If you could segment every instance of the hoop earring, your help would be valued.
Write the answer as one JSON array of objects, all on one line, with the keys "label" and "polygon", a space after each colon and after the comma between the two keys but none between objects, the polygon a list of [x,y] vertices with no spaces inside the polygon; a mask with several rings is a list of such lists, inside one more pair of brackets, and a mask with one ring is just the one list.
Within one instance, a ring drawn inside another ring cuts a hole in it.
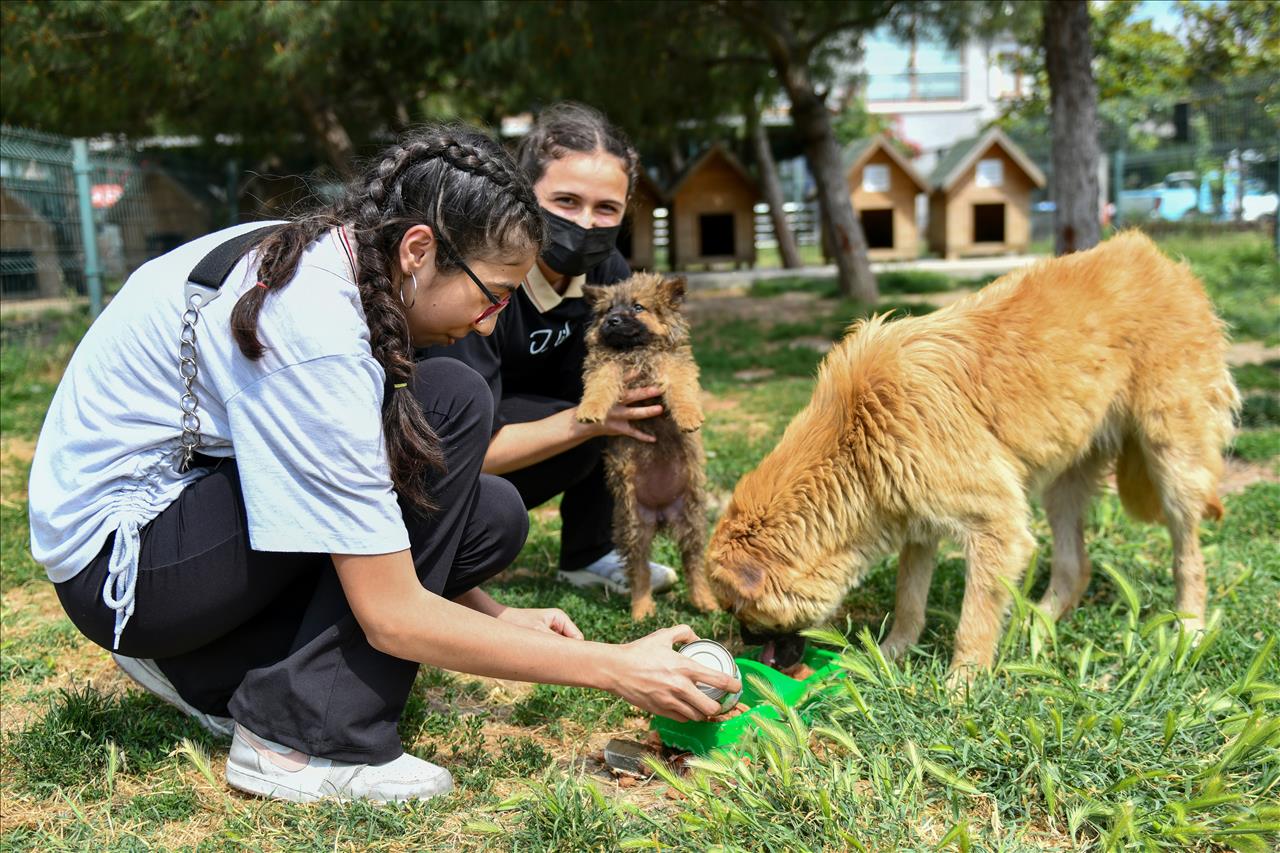
[{"label": "hoop earring", "polygon": [[410,301],[406,302],[405,303],[403,283],[401,289],[401,299],[404,306],[411,309],[416,302],[416,292],[418,285],[416,279],[416,275],[411,269],[410,273],[413,284],[413,289]]}]

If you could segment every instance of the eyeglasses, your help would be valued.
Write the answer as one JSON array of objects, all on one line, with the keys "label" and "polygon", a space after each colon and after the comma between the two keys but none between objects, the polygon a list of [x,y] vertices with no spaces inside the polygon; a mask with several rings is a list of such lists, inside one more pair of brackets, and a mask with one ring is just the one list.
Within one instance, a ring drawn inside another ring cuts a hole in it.
[{"label": "eyeglasses", "polygon": [[461,268],[480,290],[491,304],[472,321],[472,325],[480,323],[504,309],[510,301],[512,295],[509,291],[505,296],[500,298],[494,295],[462,259],[460,255],[444,240],[437,237],[438,241],[447,254],[454,258]]}]

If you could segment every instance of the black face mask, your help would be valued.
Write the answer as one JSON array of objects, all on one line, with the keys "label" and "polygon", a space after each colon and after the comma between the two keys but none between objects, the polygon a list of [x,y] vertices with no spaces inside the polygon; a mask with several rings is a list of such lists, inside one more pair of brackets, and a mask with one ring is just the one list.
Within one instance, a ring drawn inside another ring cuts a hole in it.
[{"label": "black face mask", "polygon": [[541,253],[542,258],[552,270],[567,276],[578,276],[605,260],[612,253],[621,225],[588,229],[543,208],[542,213],[547,230],[547,241]]}]

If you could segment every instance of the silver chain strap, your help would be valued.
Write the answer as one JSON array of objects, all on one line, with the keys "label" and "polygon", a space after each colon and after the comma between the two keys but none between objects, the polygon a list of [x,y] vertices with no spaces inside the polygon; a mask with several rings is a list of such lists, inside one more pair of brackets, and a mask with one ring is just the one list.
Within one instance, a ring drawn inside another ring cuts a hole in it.
[{"label": "silver chain strap", "polygon": [[199,312],[204,300],[201,294],[188,288],[187,307],[182,316],[183,323],[180,336],[179,353],[179,372],[184,388],[180,401],[181,414],[180,423],[182,430],[180,441],[181,446],[180,455],[175,467],[178,473],[185,473],[190,469],[194,454],[201,445],[200,420],[198,413],[199,402],[193,386],[198,374],[196,342],[196,327],[200,318]]}]

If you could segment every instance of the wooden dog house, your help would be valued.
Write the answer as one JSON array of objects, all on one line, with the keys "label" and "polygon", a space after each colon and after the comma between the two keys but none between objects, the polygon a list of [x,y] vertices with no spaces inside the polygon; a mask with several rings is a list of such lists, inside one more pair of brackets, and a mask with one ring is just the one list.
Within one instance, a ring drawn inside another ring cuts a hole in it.
[{"label": "wooden dog house", "polygon": [[4,189],[0,193],[0,222],[4,223],[0,231],[0,296],[21,296],[57,297],[64,295],[65,284],[60,259],[60,250],[64,248],[54,227],[35,207],[17,193]]},{"label": "wooden dog house", "polygon": [[1045,186],[1045,176],[1015,143],[996,127],[977,137],[959,141],[941,157],[930,178],[928,240],[931,251],[947,258],[962,256],[1025,252],[1031,242],[1030,211],[1032,190]]},{"label": "wooden dog house", "polygon": [[654,211],[665,202],[659,185],[641,168],[636,186],[633,190],[627,213],[617,239],[617,247],[633,271],[652,270],[656,267],[655,250],[655,234]]},{"label": "wooden dog house", "polygon": [[845,153],[846,173],[852,207],[859,218],[868,248],[868,255],[871,260],[904,260],[917,258],[920,246],[916,215],[916,196],[928,192],[928,186],[905,157],[900,154],[885,136],[881,134],[855,143]]},{"label": "wooden dog house", "polygon": [[743,264],[754,265],[756,258],[755,244],[754,205],[761,200],[761,193],[755,181],[733,154],[717,142],[698,158],[675,180],[667,194],[670,210],[670,255],[672,269],[686,269],[696,264],[710,265],[716,263],[732,262],[736,268]]}]

